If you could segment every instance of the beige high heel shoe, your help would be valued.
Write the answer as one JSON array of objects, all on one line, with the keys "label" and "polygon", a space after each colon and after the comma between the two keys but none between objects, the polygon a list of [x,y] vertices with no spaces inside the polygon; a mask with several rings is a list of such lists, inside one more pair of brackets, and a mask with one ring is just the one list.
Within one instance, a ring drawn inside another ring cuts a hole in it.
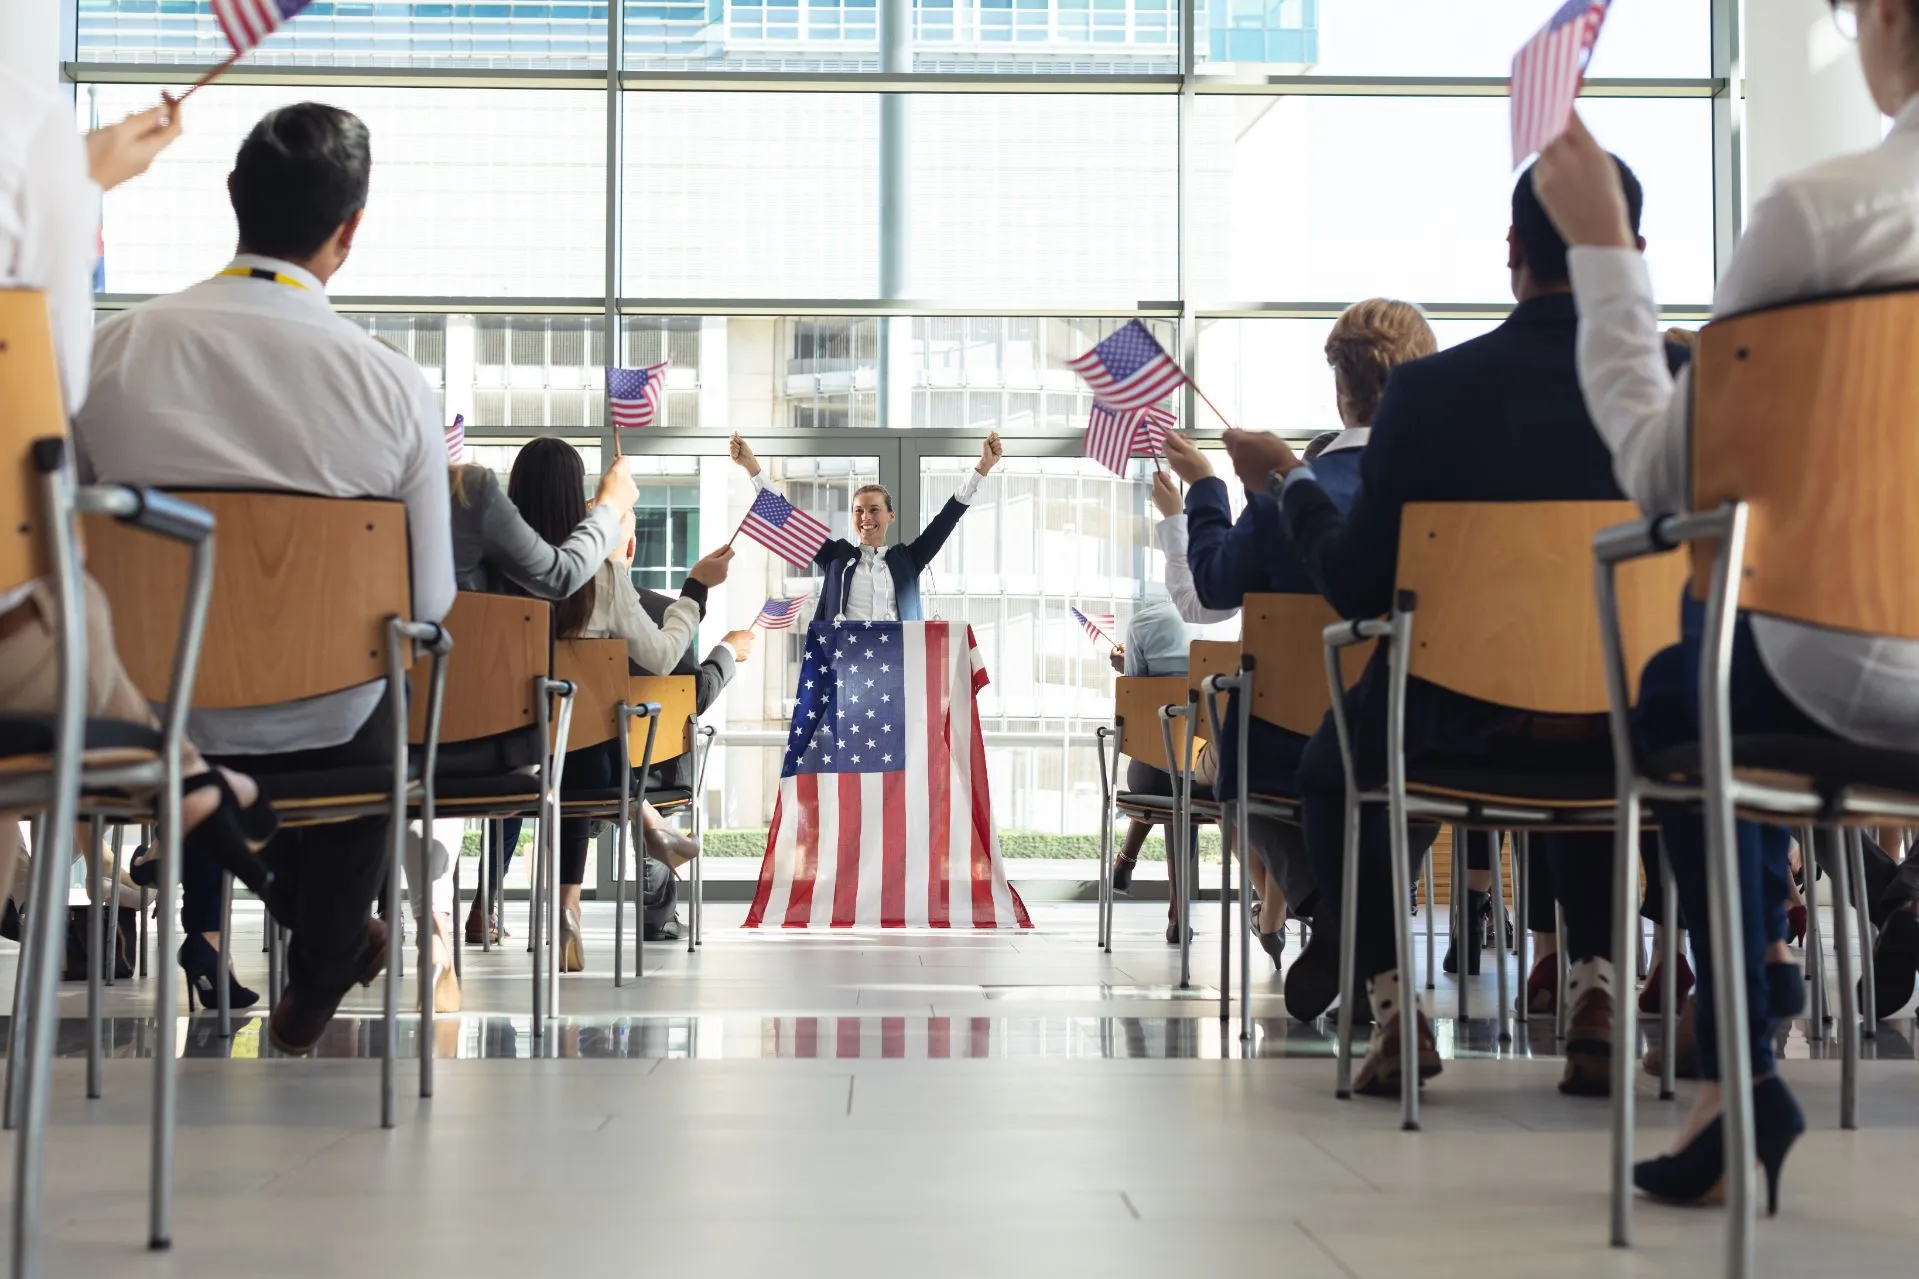
[{"label": "beige high heel shoe", "polygon": [[567,910],[562,912],[560,932],[561,947],[560,972],[565,973],[576,973],[584,971],[582,926],[578,910]]}]

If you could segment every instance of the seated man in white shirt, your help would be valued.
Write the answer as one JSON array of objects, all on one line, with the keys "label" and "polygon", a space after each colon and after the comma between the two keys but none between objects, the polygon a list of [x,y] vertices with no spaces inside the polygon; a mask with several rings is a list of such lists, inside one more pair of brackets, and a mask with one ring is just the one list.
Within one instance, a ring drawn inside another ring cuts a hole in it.
[{"label": "seated man in white shirt", "polygon": [[[896,518],[891,495],[882,485],[865,485],[853,494],[852,521],[859,538],[858,546],[838,538],[827,540],[814,559],[825,573],[816,618],[882,621],[923,621],[919,576],[939,552],[965,512],[976,499],[983,480],[1004,454],[996,431],[985,440],[976,469],[965,477],[955,494],[914,540],[889,548],[886,538]],[[736,433],[729,442],[732,459],[748,472],[758,490],[770,488],[749,445]]]},{"label": "seated man in white shirt", "polygon": [[[1831,0],[1834,17],[1857,38],[1861,65],[1876,104],[1896,121],[1881,146],[1832,160],[1784,180],[1756,205],[1717,289],[1713,315],[1723,317],[1793,300],[1919,284],[1919,0]],[[1650,515],[1688,509],[1690,374],[1674,379],[1659,356],[1658,315],[1650,275],[1625,236],[1618,185],[1597,143],[1576,116],[1566,134],[1547,148],[1535,170],[1535,190],[1570,248],[1569,265],[1581,316],[1577,371],[1597,428],[1611,451],[1620,487]],[[1730,706],[1734,732],[1827,735],[1868,746],[1910,749],[1919,730],[1919,643],[1825,630],[1774,618],[1741,616],[1734,642]],[[1774,1024],[1804,1006],[1803,981],[1785,943],[1786,833],[1741,822],[1738,835],[1755,1125],[1762,1148],[1787,1149],[1804,1124],[1790,1093],[1774,1072]],[[1661,827],[1700,968],[1695,1008],[1702,1089],[1681,1141],[1717,1148],[1718,1132],[1707,1127],[1719,1112],[1715,984],[1706,937],[1706,873],[1702,823],[1686,813],[1665,813]],[[1688,596],[1682,608],[1684,643],[1653,658],[1642,681],[1636,728],[1649,749],[1696,739],[1702,607]],[[1877,958],[1881,1015],[1912,997],[1919,924],[1905,907],[1888,919]],[[1661,1158],[1638,1165],[1640,1187],[1667,1198],[1696,1199],[1722,1165],[1709,1160]]]},{"label": "seated man in white shirt", "polygon": [[[97,330],[88,398],[73,431],[86,478],[163,486],[269,490],[404,501],[409,531],[414,621],[439,621],[455,598],[445,446],[436,398],[419,369],[333,311],[325,286],[348,259],[362,224],[369,186],[370,151],[367,127],[346,111],[308,102],[269,112],[243,141],[227,184],[238,225],[238,255],[209,279],[116,316]],[[293,930],[287,992],[273,1012],[268,1031],[276,1048],[295,1053],[311,1050],[349,987],[369,980],[384,967],[385,929],[368,911],[385,875],[388,819],[370,818],[301,830],[282,830],[261,854],[275,877],[268,908]],[[195,714],[191,733],[204,752],[257,776],[389,761],[390,735],[382,681],[293,705]],[[183,868],[183,921],[189,933],[219,926],[218,870],[189,858]]]}]

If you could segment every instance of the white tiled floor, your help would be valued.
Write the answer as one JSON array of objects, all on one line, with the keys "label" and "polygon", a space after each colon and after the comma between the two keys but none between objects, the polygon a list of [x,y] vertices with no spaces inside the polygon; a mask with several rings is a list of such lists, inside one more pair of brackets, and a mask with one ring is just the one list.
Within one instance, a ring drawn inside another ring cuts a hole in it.
[{"label": "white tiled floor", "polygon": [[[1425,1132],[1399,1132],[1396,1106],[1333,1099],[1323,1036],[1280,1020],[1276,983],[1262,975],[1262,1026],[1287,1056],[1236,1060],[1234,1039],[1220,1040],[1215,1003],[1167,998],[1177,962],[1158,937],[1162,908],[1122,905],[1115,954],[1093,947],[1090,906],[1041,904],[1036,933],[1002,937],[746,935],[737,908],[710,910],[708,943],[696,957],[681,947],[648,949],[659,967],[641,986],[615,991],[608,911],[589,911],[589,974],[566,978],[557,1050],[675,1026],[655,1050],[701,1056],[443,1061],[431,1102],[410,1096],[414,1066],[403,1065],[401,1124],[377,1127],[376,1062],[188,1059],[183,1065],[177,1244],[169,1255],[144,1252],[147,1064],[126,1058],[108,1062],[105,1099],[81,1099],[81,1062],[62,1060],[48,1168],[49,1273],[66,1276],[1283,1276],[1289,1278],[1717,1274],[1722,1215],[1640,1205],[1638,1249],[1606,1247],[1605,1103],[1560,1098],[1557,1063],[1543,1054],[1454,1059],[1427,1091]],[[1762,1273],[1905,1275],[1919,1237],[1919,1070],[1910,1060],[1869,1061],[1863,1071],[1862,1130],[1837,1131],[1837,1065],[1789,1061],[1814,1128],[1788,1166],[1784,1212],[1761,1228]],[[525,1053],[526,954],[469,955],[468,1015],[441,1033],[476,1051],[484,1026],[512,1025]],[[1168,1018],[1189,1028],[1171,1039],[1198,1056],[1111,1060],[1097,1055],[1140,1030],[1150,1051],[1169,1042]],[[1669,1104],[1641,1091],[1641,1142],[1648,1151],[1679,1122],[1686,1096]],[[257,922],[238,927],[243,978],[260,985]],[[1201,933],[1196,978],[1210,988],[1217,975],[1217,933]],[[115,988],[112,1011],[130,1018],[144,984]],[[1491,1010],[1492,977],[1479,978],[1476,1011]],[[791,1052],[812,1016],[814,1056]],[[926,1060],[944,1024],[951,1058]],[[68,987],[64,1012],[83,1012],[79,987]],[[1450,1011],[1451,979],[1441,978],[1441,1013]]]}]

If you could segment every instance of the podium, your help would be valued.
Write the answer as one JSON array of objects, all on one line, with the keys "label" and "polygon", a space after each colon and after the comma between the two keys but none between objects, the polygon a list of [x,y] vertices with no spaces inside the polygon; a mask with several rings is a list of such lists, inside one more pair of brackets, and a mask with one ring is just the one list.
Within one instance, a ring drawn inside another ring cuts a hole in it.
[{"label": "podium", "polygon": [[990,790],[975,699],[989,679],[970,628],[958,623],[815,621],[809,629],[773,820],[747,927],[1031,928],[1029,915],[1007,879],[992,817]]}]

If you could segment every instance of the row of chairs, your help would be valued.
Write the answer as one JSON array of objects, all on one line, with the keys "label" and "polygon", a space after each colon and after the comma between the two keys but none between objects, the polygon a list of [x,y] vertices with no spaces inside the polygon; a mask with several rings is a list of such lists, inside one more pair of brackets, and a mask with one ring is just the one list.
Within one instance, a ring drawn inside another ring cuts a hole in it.
[{"label": "row of chairs", "polygon": [[[521,598],[462,593],[442,625],[413,622],[405,510],[399,503],[249,492],[170,492],[73,483],[45,301],[39,293],[0,290],[0,446],[20,460],[0,541],[0,595],[45,580],[57,604],[61,709],[53,716],[0,715],[0,807],[35,813],[36,860],[10,1034],[5,1119],[17,1129],[13,1275],[35,1274],[60,948],[75,824],[156,830],[161,854],[154,949],[163,978],[154,983],[155,1042],[149,1246],[171,1243],[177,987],[170,966],[180,851],[181,755],[188,711],[291,703],[385,680],[393,733],[390,764],[258,778],[287,828],[384,815],[392,820],[385,895],[397,914],[409,823],[429,842],[436,816],[538,821],[531,912],[533,1037],[557,1014],[558,828],[562,817],[617,820],[615,985],[625,982],[625,891],[632,818],[648,799],[664,814],[690,809],[698,832],[700,783],[714,734],[699,722],[693,677],[630,677],[624,640],[552,640],[550,605]],[[138,690],[165,709],[162,728],[87,718],[82,548],[113,611],[120,657]],[[100,1096],[103,909],[99,834],[95,833],[90,917],[88,1097]],[[396,1123],[401,929],[388,929],[381,1078],[381,1125]],[[601,792],[562,793],[566,755],[618,739],[626,745],[621,784]],[[431,928],[418,927],[420,1096],[432,1096],[434,1053]],[[693,755],[694,789],[651,790],[650,769]],[[285,931],[273,926],[268,935],[270,994],[283,986]],[[695,859],[689,950],[699,943],[701,872]],[[510,770],[497,747],[517,738],[533,770]],[[644,928],[636,918],[633,976],[644,973]],[[218,1009],[222,1036],[232,1033],[223,980]]]},{"label": "row of chairs", "polygon": [[[1186,777],[1170,805],[1114,791],[1112,808],[1136,815],[1159,813],[1174,832],[1210,809],[1190,794],[1190,746],[1203,735],[1195,706],[1233,688],[1242,693],[1239,774],[1245,776],[1246,723],[1254,717],[1307,734],[1332,710],[1348,771],[1340,989],[1353,990],[1357,813],[1368,804],[1389,810],[1395,900],[1410,900],[1409,820],[1498,832],[1613,831],[1615,957],[1637,955],[1638,846],[1649,801],[1693,806],[1706,822],[1729,1169],[1750,1168],[1754,1149],[1734,818],[1796,828],[1832,875],[1842,1051],[1841,1127],[1855,1127],[1861,1027],[1855,999],[1852,927],[1858,926],[1863,969],[1870,944],[1863,890],[1861,827],[1919,819],[1919,751],[1871,749],[1823,739],[1733,735],[1728,697],[1733,628],[1740,609],[1840,632],[1919,640],[1919,548],[1909,484],[1919,469],[1919,372],[1909,355],[1919,337],[1919,292],[1905,291],[1783,307],[1715,323],[1705,330],[1695,374],[1691,512],[1646,520],[1627,502],[1411,504],[1403,512],[1395,606],[1385,618],[1333,619],[1316,600],[1248,597],[1237,673],[1123,687],[1113,729],[1100,732],[1103,771],[1107,744]],[[1405,693],[1410,678],[1526,712],[1610,717],[1613,765],[1584,775],[1409,765],[1403,746]],[[1647,659],[1679,641],[1677,603],[1685,589],[1706,602],[1700,744],[1648,760],[1635,748],[1628,719]],[[1630,1245],[1636,1004],[1616,1000],[1612,1069],[1611,1235],[1616,1246]],[[1390,681],[1387,784],[1366,790],[1356,785],[1346,693],[1375,645],[1386,645]],[[1728,1274],[1753,1273],[1755,1200],[1748,1177],[1729,1177]],[[1663,1007],[1666,1045],[1674,1043],[1675,896],[1667,880]],[[1417,1035],[1401,1035],[1403,1126],[1419,1127]],[[1241,789],[1240,813],[1296,821],[1296,802]],[[1352,1008],[1340,1001],[1336,1094],[1350,1095]],[[1110,819],[1102,844],[1101,939],[1110,946]],[[1395,941],[1401,972],[1411,972],[1411,921],[1400,909]],[[1661,1097],[1673,1096],[1673,1051],[1666,1052]],[[1158,745],[1144,725],[1156,715],[1162,727]],[[1326,681],[1296,676],[1323,664]],[[1242,944],[1242,1009],[1249,995]]]}]

